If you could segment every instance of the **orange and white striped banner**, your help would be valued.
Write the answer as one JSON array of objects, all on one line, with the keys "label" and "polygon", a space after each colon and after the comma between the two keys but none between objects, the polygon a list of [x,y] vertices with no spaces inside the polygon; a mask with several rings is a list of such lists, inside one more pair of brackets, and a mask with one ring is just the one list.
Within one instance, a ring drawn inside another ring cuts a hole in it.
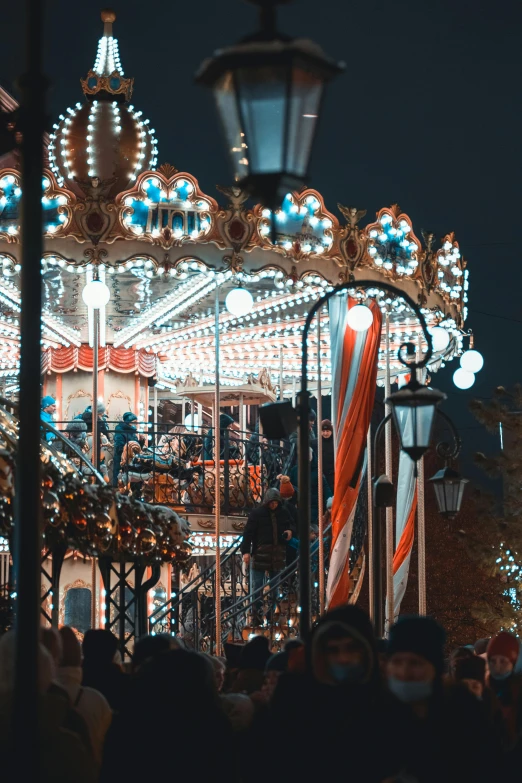
[{"label": "orange and white striped banner", "polygon": [[372,414],[375,395],[378,353],[381,339],[382,312],[374,301],[369,306],[373,314],[373,322],[369,329],[363,332],[354,331],[347,323],[348,309],[360,303],[345,293],[332,298],[329,305],[332,372],[332,413],[336,454],[336,466],[334,496],[332,511],[332,546],[327,586],[327,603],[329,608],[349,602],[349,559],[352,528],[363,471],[367,434]]}]

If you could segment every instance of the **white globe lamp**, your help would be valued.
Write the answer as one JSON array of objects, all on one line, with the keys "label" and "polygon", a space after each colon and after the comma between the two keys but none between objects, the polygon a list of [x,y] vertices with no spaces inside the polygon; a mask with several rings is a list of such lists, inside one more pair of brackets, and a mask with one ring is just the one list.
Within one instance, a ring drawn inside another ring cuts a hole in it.
[{"label": "white globe lamp", "polygon": [[479,372],[484,367],[484,360],[482,354],[476,350],[468,350],[461,355],[460,362],[461,368],[466,371],[473,373]]},{"label": "white globe lamp", "polygon": [[366,305],[357,305],[349,309],[347,319],[347,323],[354,331],[361,332],[369,329],[373,322],[373,313]]},{"label": "white globe lamp", "polygon": [[441,327],[437,326],[428,329],[429,332],[432,338],[433,345],[433,349],[437,352],[441,352],[445,350],[448,346],[450,341],[450,337],[448,331]]},{"label": "white globe lamp", "polygon": [[461,367],[454,372],[453,379],[454,383],[456,387],[462,390],[468,389],[472,387],[475,381],[475,377],[474,373],[466,370]]},{"label": "white globe lamp", "polygon": [[239,317],[246,315],[251,312],[254,302],[252,294],[245,288],[238,287],[231,290],[227,295],[225,301],[225,305],[228,312],[232,315]]},{"label": "white globe lamp", "polygon": [[191,413],[185,417],[184,424],[187,429],[197,429],[199,426],[199,418],[197,413],[193,417]]},{"label": "white globe lamp", "polygon": [[108,287],[104,282],[97,280],[93,280],[85,285],[82,292],[82,298],[87,307],[95,309],[100,309],[106,306],[110,299],[110,291]]}]

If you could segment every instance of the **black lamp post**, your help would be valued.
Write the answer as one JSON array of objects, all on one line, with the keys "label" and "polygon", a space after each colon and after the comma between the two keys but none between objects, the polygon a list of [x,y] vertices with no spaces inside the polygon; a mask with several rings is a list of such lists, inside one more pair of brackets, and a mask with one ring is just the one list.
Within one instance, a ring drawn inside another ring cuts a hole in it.
[{"label": "black lamp post", "polygon": [[236,182],[253,196],[272,209],[277,208],[288,191],[300,188],[306,179],[325,86],[343,67],[325,56],[319,46],[310,40],[294,39],[277,31],[275,6],[290,0],[248,0],[260,8],[260,30],[234,45],[216,52],[213,57],[203,62],[196,76],[196,82],[212,88],[228,148]]},{"label": "black lamp post", "polygon": [[16,606],[16,653],[12,732],[13,748],[11,756],[16,766],[16,776],[21,780],[40,780],[40,759],[38,689],[38,668],[40,616],[41,515],[40,408],[40,385],[42,284],[40,271],[43,247],[42,216],[43,139],[45,127],[45,101],[47,81],[42,72],[44,13],[42,0],[29,0],[26,4],[26,73],[20,78],[21,100],[20,110],[22,194],[21,213],[21,250],[22,254],[20,331],[21,335],[20,364],[19,421],[14,518],[14,569],[17,593]]},{"label": "black lamp post", "polygon": [[433,485],[439,513],[449,519],[453,519],[460,511],[464,490],[468,480],[460,475],[457,471],[450,467],[450,462],[459,455],[461,448],[461,441],[457,431],[450,418],[441,411],[437,412],[443,417],[451,430],[454,442],[453,446],[445,442],[437,444],[437,454],[445,460],[445,467],[440,470],[429,480]]},{"label": "black lamp post", "polygon": [[[310,533],[310,509],[309,416],[309,398],[307,372],[308,335],[313,318],[326,302],[338,293],[350,289],[375,288],[375,279],[350,280],[335,287],[316,301],[307,316],[302,335],[301,387],[297,404],[299,506],[298,510],[299,552],[299,580],[300,632],[303,636],[309,631],[311,624],[311,593],[309,537]],[[398,358],[410,370],[412,378],[405,388],[412,393],[399,398],[398,410],[402,407],[407,417],[414,417],[416,421],[413,438],[404,438],[412,454],[424,453],[426,411],[416,412],[422,407],[428,408],[428,403],[421,404],[418,400],[420,393],[417,386],[421,388],[415,378],[415,371],[427,365],[433,354],[432,340],[424,317],[418,304],[402,290],[387,282],[379,281],[378,287],[402,298],[416,315],[419,320],[427,346],[427,351],[421,360],[408,360],[403,356],[416,357],[416,347],[410,343],[402,344],[398,351]],[[270,428],[271,438],[285,437],[288,433],[289,418],[288,413],[289,402],[264,405],[260,409],[260,417],[265,431],[265,421]],[[434,409],[429,415],[429,435],[431,431],[435,409],[445,395],[434,390],[430,390],[434,394],[428,398]],[[396,395],[391,395],[388,401],[393,406]],[[379,547],[379,569],[380,565],[380,551]]]}]

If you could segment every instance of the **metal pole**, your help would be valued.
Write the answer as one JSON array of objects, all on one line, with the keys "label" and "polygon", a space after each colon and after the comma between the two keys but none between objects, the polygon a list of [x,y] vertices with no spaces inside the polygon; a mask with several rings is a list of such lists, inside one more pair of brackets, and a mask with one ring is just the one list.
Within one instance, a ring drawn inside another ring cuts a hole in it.
[{"label": "metal pole", "polygon": [[[373,596],[372,617],[377,638],[383,637],[384,628],[383,615],[383,601],[382,556],[382,508],[375,506],[375,497],[373,486],[377,478],[378,468],[378,446],[384,429],[391,418],[391,413],[379,423],[374,436],[372,456],[373,465],[372,469],[372,495],[371,500],[373,521],[372,534],[373,586],[372,592]],[[370,461],[367,466],[370,467]]]},{"label": "metal pole", "polygon": [[[394,616],[394,586],[393,579],[394,529],[393,507],[386,507],[385,516],[386,520],[386,616],[388,629],[393,624]],[[386,365],[385,374],[385,400],[389,397],[391,390],[390,367],[390,324],[389,313],[386,313],[385,330]],[[386,425],[385,432],[385,472],[389,479],[393,481],[392,446],[392,425],[390,419]],[[385,409],[386,416],[392,411],[388,403]]]},{"label": "metal pole", "polygon": [[[419,610],[419,615],[426,615],[426,583],[425,560],[425,515],[424,492],[424,458],[422,457],[417,464],[417,498],[418,552]],[[417,357],[419,360],[422,356],[422,345],[420,334],[418,338]]]},{"label": "metal pole", "polygon": [[322,393],[321,370],[320,348],[321,344],[321,331],[320,310],[317,317],[317,372],[318,376],[317,383],[317,414],[318,471],[318,524],[319,530],[318,553],[318,573],[319,595],[319,612],[321,616],[325,610],[325,585],[324,552],[324,524],[323,511],[324,507],[323,486],[323,446],[321,425],[322,417]]},{"label": "metal pole", "polygon": [[215,477],[215,533],[216,541],[215,554],[216,558],[215,575],[215,655],[219,656],[221,652],[221,573],[220,550],[220,426],[220,352],[219,329],[219,287],[216,287],[215,294],[215,389],[214,412],[214,455]]},{"label": "metal pole", "polygon": [[[239,393],[239,425],[241,433],[245,432],[245,414],[244,401],[244,397],[243,393]],[[244,434],[242,436],[243,439],[245,437]]]},{"label": "metal pole", "polygon": [[26,54],[27,70],[19,82],[22,94],[21,115],[23,134],[21,149],[22,183],[21,216],[21,296],[22,308],[20,322],[21,349],[20,354],[19,432],[16,466],[14,567],[17,593],[16,608],[16,648],[12,730],[13,734],[12,758],[16,760],[16,776],[21,780],[40,780],[38,682],[40,601],[41,515],[40,403],[41,317],[42,290],[41,261],[43,248],[42,223],[43,136],[45,125],[45,99],[47,82],[42,72],[42,54],[44,19],[42,0],[29,0],[26,4]]},{"label": "metal pole", "polygon": [[99,470],[99,430],[97,409],[98,401],[98,361],[99,355],[98,351],[99,343],[99,310],[95,308],[93,310],[93,358],[92,415],[92,462],[96,469]]},{"label": "metal pole", "polygon": [[93,629],[97,628],[96,617],[96,560],[94,556],[92,556],[91,561],[91,624],[91,628]]},{"label": "metal pole", "polygon": [[374,547],[373,532],[374,520],[373,515],[372,478],[372,463],[373,465],[372,455],[371,423],[367,435],[367,491],[368,523],[367,535],[368,545],[368,568],[369,590],[369,602],[370,618],[374,623]]},{"label": "metal pole", "polygon": [[426,597],[426,572],[425,568],[426,562],[425,537],[425,517],[424,494],[424,456],[418,461],[417,491],[418,495],[417,517],[418,525],[418,568],[419,590],[419,615],[426,615],[427,610]]}]

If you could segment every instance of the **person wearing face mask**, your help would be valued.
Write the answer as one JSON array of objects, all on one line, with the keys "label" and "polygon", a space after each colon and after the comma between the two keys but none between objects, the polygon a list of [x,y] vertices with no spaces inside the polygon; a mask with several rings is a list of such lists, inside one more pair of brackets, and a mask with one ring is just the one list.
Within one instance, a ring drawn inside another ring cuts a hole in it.
[{"label": "person wearing face mask", "polygon": [[500,759],[500,747],[498,739],[491,731],[483,706],[468,689],[443,680],[445,635],[444,629],[431,617],[404,616],[391,628],[388,642],[386,671],[389,689],[396,698],[408,707],[409,715],[405,727],[403,741],[406,745],[407,759],[399,780],[406,779],[421,783],[475,783],[495,779]]},{"label": "person wearing face mask", "polygon": [[519,642],[517,638],[508,632],[500,632],[497,636],[493,637],[488,644],[487,657],[489,672],[487,683],[488,687],[495,695],[499,702],[509,740],[511,761],[514,767],[522,762],[522,675],[515,673],[515,666],[519,653]]},{"label": "person wearing face mask", "polygon": [[[322,450],[322,455],[323,475],[332,492],[334,491],[335,479],[335,454],[334,445],[333,426],[331,420],[325,419],[321,423],[321,433],[320,437]],[[312,442],[312,447],[317,454],[318,452],[319,438]]]},{"label": "person wearing face mask", "polygon": [[310,747],[310,754],[285,753],[278,762],[278,776],[309,780],[337,780],[342,769],[347,778],[358,783],[381,783],[397,774],[404,764],[405,748],[401,748],[397,729],[402,726],[406,710],[384,688],[378,666],[375,640],[371,623],[365,612],[357,606],[343,606],[330,611],[319,620],[306,644],[306,667],[304,672],[286,671],[279,675],[269,708],[271,720],[270,736],[285,736],[287,748]]}]

